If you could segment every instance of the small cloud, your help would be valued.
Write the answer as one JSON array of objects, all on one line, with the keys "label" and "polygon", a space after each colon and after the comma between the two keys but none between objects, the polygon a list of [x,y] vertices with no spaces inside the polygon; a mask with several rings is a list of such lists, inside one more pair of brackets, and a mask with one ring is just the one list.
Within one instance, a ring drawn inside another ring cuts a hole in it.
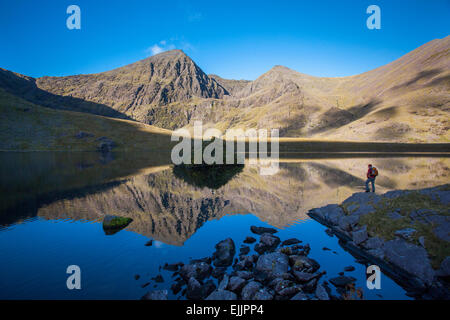
[{"label": "small cloud", "polygon": [[163,48],[156,44],[152,46],[145,51],[151,55],[155,55],[160,53],[166,50],[163,49]]},{"label": "small cloud", "polygon": [[145,51],[148,56],[152,56],[160,53],[166,51],[172,50],[178,48],[182,49],[183,50],[188,50],[193,48],[189,43],[185,42],[179,42],[178,40],[176,45],[172,39],[170,41],[164,40],[162,40],[158,43],[153,45],[145,50]]}]

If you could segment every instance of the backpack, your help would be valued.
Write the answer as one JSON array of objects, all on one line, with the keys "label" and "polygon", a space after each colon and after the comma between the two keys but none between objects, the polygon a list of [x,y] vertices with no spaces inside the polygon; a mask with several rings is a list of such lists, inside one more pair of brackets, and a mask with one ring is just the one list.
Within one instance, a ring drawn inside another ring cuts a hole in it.
[{"label": "backpack", "polygon": [[373,176],[376,176],[374,177],[378,176],[378,172],[377,168],[373,167],[372,168],[372,172],[371,172]]}]

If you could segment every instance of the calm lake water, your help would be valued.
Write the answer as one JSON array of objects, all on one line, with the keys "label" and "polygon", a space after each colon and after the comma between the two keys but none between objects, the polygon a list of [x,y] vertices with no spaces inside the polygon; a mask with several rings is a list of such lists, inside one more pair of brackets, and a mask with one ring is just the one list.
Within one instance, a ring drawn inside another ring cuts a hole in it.
[{"label": "calm lake water", "polygon": [[[327,271],[324,279],[335,277],[347,266],[352,265],[357,269],[347,274],[357,278],[356,286],[362,288],[366,299],[409,299],[402,288],[386,276],[382,275],[380,290],[368,290],[365,285],[365,267],[339,246],[337,238],[328,236],[324,227],[307,216],[307,210],[331,203],[339,203],[352,194],[363,190],[366,166],[370,162],[379,169],[380,175],[377,181],[377,192],[382,193],[394,189],[416,189],[448,183],[450,159],[438,157],[371,157],[345,158],[319,157],[304,159],[300,156],[280,161],[278,174],[270,176],[261,175],[259,165],[247,165],[218,172],[195,171],[171,166],[169,162],[156,154],[124,155],[103,155],[96,153],[0,153],[0,299],[138,299],[157,284],[151,278],[161,273],[165,281],[156,288],[170,288],[172,274],[158,268],[165,263],[187,262],[191,258],[200,258],[211,255],[217,242],[228,237],[233,238],[238,248],[250,231],[250,225],[272,226],[280,230],[277,235],[282,239],[295,237],[312,246],[310,256],[319,262],[322,269]],[[112,235],[105,235],[102,226],[102,218],[108,214],[130,217],[134,220],[128,227]],[[70,265],[78,265],[81,269],[81,290],[68,290],[66,268]],[[152,238],[153,246],[144,246]],[[139,280],[134,280],[134,275],[141,275]],[[140,286],[151,281],[146,288]],[[179,296],[169,295],[173,300]]]}]

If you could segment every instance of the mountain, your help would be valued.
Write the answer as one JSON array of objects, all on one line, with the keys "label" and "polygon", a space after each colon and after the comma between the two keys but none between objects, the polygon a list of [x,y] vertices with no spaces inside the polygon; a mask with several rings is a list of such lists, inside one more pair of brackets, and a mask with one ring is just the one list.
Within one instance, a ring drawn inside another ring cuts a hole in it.
[{"label": "mountain", "polygon": [[171,50],[111,71],[96,74],[80,75],[65,77],[44,77],[36,79],[37,86],[42,89],[57,95],[70,96],[96,103],[107,105],[135,120],[149,123],[148,114],[153,112],[153,108],[167,105],[174,102],[181,102],[196,98],[212,98],[219,99],[229,93],[214,80],[207,76],[189,57],[180,50]]},{"label": "mountain", "polygon": [[283,66],[276,66],[253,81],[224,79],[216,75],[207,75],[185,54],[179,50],[167,51],[129,65],[103,73],[62,77],[44,77],[35,79],[0,69],[0,87],[9,93],[36,104],[57,109],[86,112],[111,117],[133,120],[172,130],[182,127],[191,128],[195,120],[202,120],[205,127],[215,127],[223,131],[229,128],[279,128],[280,136],[317,139],[404,142],[449,142],[450,112],[450,35],[443,39],[436,39],[414,50],[395,61],[386,65],[359,75],[338,78],[316,77],[300,73]]}]

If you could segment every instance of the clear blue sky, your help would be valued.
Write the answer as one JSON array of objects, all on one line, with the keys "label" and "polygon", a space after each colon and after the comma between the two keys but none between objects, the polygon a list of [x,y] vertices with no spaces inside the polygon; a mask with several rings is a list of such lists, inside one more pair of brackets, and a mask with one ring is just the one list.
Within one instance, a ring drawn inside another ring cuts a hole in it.
[{"label": "clear blue sky", "polygon": [[[130,0],[124,1],[86,0],[16,0],[12,1],[1,0],[0,5],[0,67],[35,77],[47,75],[54,76],[101,72],[131,63],[151,55],[151,48],[160,49],[178,48],[183,50],[207,73],[215,73],[225,78],[254,79],[275,65],[283,65],[303,73],[319,76],[343,76],[361,73],[393,61],[406,53],[431,40],[444,37],[450,34],[450,0],[415,1],[397,0],[381,1],[377,0],[309,1],[294,0],[286,1],[243,0],[235,1],[178,1]],[[66,26],[66,9],[71,3],[81,7],[81,30],[69,30]],[[381,30],[369,30],[366,26],[366,7],[376,3],[381,9]]]}]

